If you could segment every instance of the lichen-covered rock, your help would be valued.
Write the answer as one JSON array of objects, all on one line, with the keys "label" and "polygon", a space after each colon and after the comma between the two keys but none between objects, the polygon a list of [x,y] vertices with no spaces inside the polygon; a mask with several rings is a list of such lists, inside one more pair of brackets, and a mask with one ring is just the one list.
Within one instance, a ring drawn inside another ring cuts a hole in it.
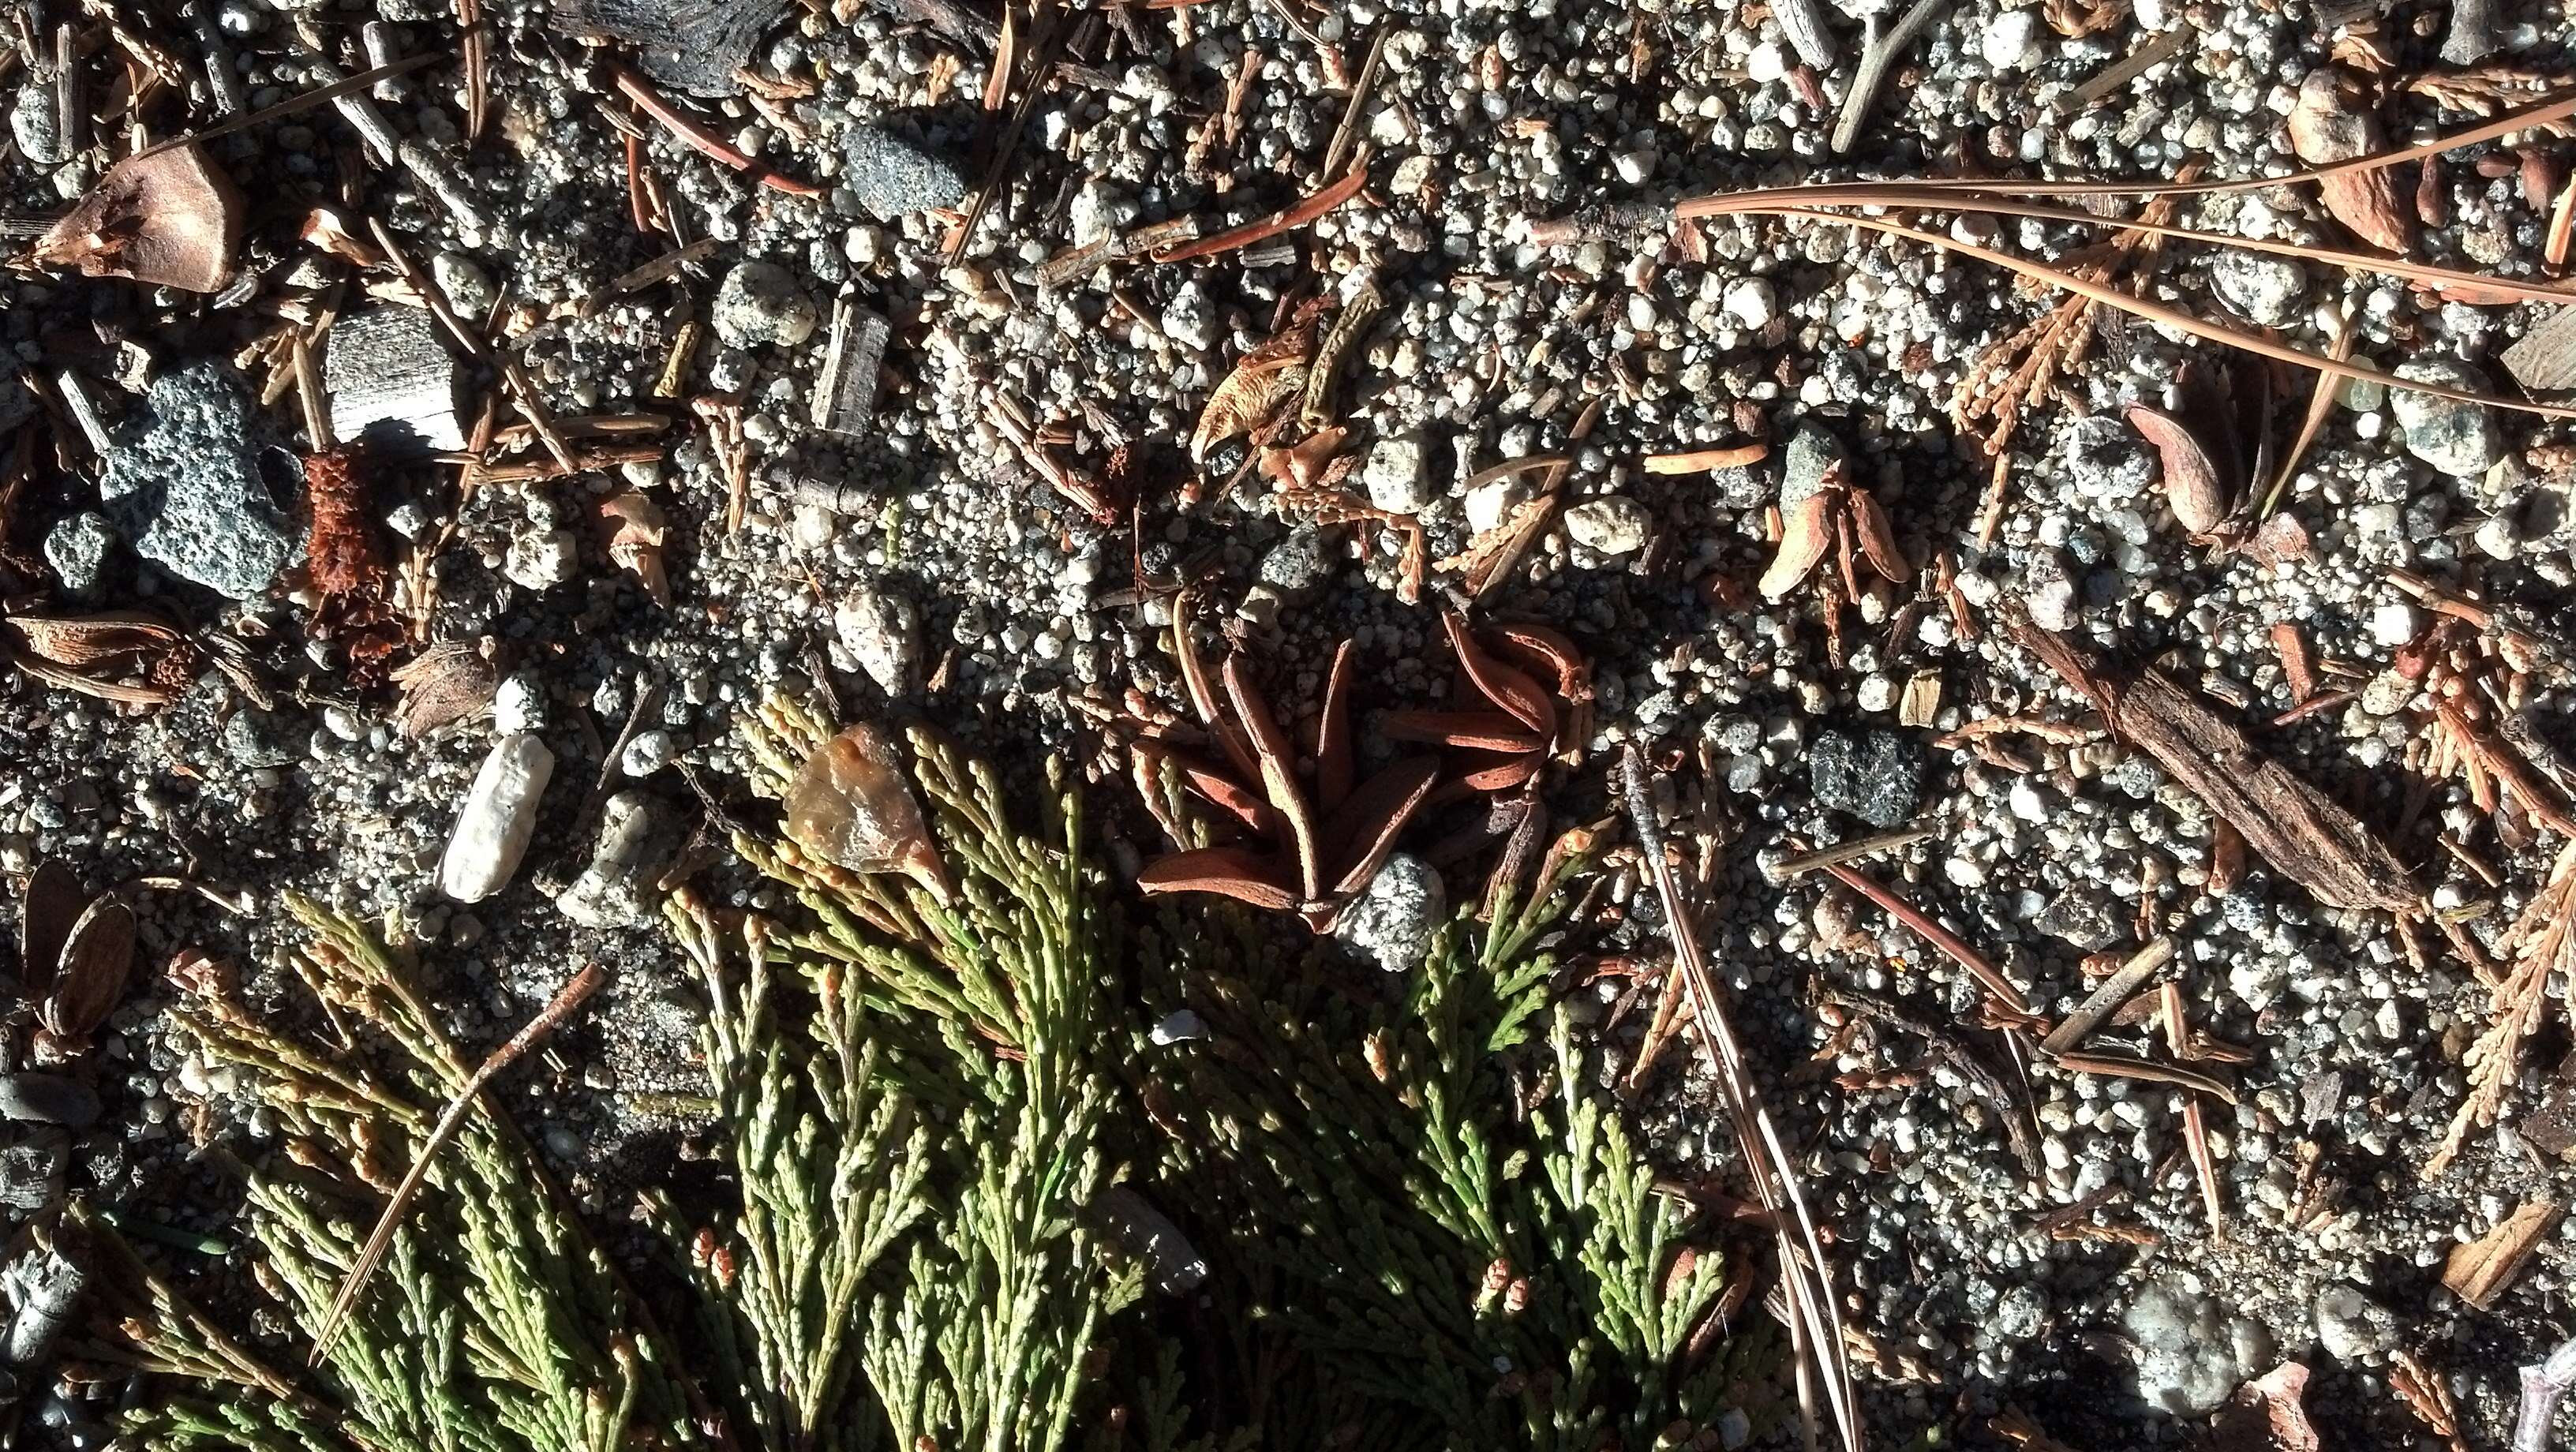
[{"label": "lichen-covered rock", "polygon": [[295,546],[280,491],[294,488],[301,472],[294,458],[259,419],[239,375],[218,362],[206,361],[166,374],[153,384],[145,400],[120,430],[99,486],[107,514],[140,555],[183,578],[238,600],[258,598],[272,586]]}]

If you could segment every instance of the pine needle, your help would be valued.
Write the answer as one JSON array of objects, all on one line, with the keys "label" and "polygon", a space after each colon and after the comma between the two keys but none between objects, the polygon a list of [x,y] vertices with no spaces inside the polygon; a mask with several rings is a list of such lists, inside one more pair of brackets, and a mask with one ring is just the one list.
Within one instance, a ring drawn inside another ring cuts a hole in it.
[{"label": "pine needle", "polygon": [[[1664,910],[1676,968],[1688,987],[1693,1011],[1690,1023],[1720,1083],[1760,1204],[1772,1215],[1790,1314],[1787,1319],[1798,1357],[1801,1405],[1811,1446],[1815,1440],[1814,1412],[1807,1402],[1809,1362],[1818,1375],[1846,1452],[1857,1452],[1865,1444],[1830,1265],[1800,1185],[1795,1162],[1775,1130],[1731,1026],[1664,850],[1643,758],[1632,743],[1620,761],[1622,787],[1643,856]],[[1779,1214],[1784,1198],[1795,1219]]]},{"label": "pine needle", "polygon": [[606,973],[596,965],[585,965],[534,1018],[484,1060],[459,1088],[414,1157],[414,1162],[386,1204],[326,1316],[314,1331],[310,1364],[319,1365],[391,1244],[406,1209],[420,1187],[438,1150],[456,1133],[486,1085],[561,1023],[606,981]]}]

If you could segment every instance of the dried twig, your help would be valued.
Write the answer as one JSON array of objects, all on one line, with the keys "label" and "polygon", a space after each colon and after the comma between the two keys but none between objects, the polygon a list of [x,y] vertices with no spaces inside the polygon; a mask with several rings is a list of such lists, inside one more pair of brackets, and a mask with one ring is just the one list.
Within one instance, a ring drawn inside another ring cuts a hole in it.
[{"label": "dried twig", "polygon": [[2551,1427],[2560,1401],[2571,1385],[2576,1385],[2576,1340],[2571,1340],[2554,1350],[2542,1364],[2521,1367],[2521,1396],[2513,1435],[2512,1452],[2546,1452]]},{"label": "dried twig", "polygon": [[778,172],[741,151],[673,105],[639,75],[622,65],[612,65],[609,72],[613,85],[637,107],[696,150],[729,167],[743,172],[759,184],[791,196],[809,197],[821,195],[821,189]]},{"label": "dried twig", "polygon": [[422,1183],[439,1148],[461,1127],[487,1084],[566,1019],[606,981],[606,972],[595,965],[585,965],[535,1017],[485,1059],[460,1087],[416,1152],[411,1166],[385,1206],[326,1316],[314,1330],[310,1364],[319,1365],[390,1245],[404,1213]]},{"label": "dried twig", "polygon": [[1152,250],[1152,261],[1166,263],[1201,258],[1239,249],[1312,223],[1355,196],[1366,183],[1367,173],[1364,161],[1334,182],[1269,217],[1207,237],[1178,242]]},{"label": "dried twig", "polygon": [[1865,897],[1956,961],[2011,1013],[2027,1017],[2032,1013],[2029,1004],[2018,988],[1971,946],[1880,884],[1839,863],[1827,863],[1822,868],[1852,890]]},{"label": "dried twig", "polygon": [[1859,62],[1829,143],[1837,155],[1850,151],[1896,60],[1907,51],[1946,7],[1949,0],[1919,0],[1883,35],[1876,34],[1877,17],[1868,21],[1873,34]]},{"label": "dried twig", "polygon": [[[1840,1308],[1827,1256],[1800,1184],[1793,1157],[1774,1128],[1733,1031],[1666,855],[1643,757],[1631,743],[1620,758],[1621,785],[1645,863],[1663,907],[1677,971],[1689,989],[1693,1012],[1690,1024],[1719,1081],[1759,1202],[1773,1216],[1794,1355],[1797,1359],[1802,1406],[1813,1433],[1814,1413],[1807,1400],[1811,1370],[1819,1379],[1846,1452],[1859,1452],[1863,1439]],[[1795,1232],[1782,1208],[1794,1213]]]}]

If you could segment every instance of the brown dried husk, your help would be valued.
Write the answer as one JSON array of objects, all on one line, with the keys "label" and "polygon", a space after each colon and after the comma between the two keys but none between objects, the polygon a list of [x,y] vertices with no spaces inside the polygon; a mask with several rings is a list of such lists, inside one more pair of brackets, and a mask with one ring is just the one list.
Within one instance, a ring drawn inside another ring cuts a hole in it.
[{"label": "brown dried husk", "polygon": [[2231,492],[2208,448],[2178,418],[2143,404],[2131,404],[2126,412],[2128,423],[2157,450],[2165,493],[2177,521],[2192,535],[2207,535],[2231,513]]},{"label": "brown dried husk", "polygon": [[123,278],[204,293],[218,292],[231,277],[242,226],[243,206],[239,191],[196,142],[188,141],[163,149],[140,153],[116,164],[34,245],[35,258],[48,265],[77,266],[85,275]]},{"label": "brown dried husk", "polygon": [[866,874],[906,872],[944,895],[947,875],[918,805],[904,779],[893,742],[873,725],[861,723],[848,727],[818,747],[801,768],[785,796],[787,836],[799,846],[851,871]]},{"label": "brown dried husk", "polygon": [[1777,601],[1796,588],[1825,556],[1835,537],[1831,510],[1834,501],[1832,491],[1826,489],[1808,497],[1787,520],[1776,556],[1761,578],[1758,589],[1766,599]]},{"label": "brown dried husk", "polygon": [[43,1026],[60,1039],[84,1039],[104,1021],[123,996],[135,948],[136,926],[132,908],[111,896],[92,903],[74,926],[62,952],[59,970],[38,1011]]},{"label": "brown dried husk", "polygon": [[[2285,121],[2294,152],[2309,165],[2330,165],[2374,154],[2381,148],[2377,118],[2352,106],[2349,97],[2354,84],[2349,77],[2329,68],[2311,73],[2300,89],[2297,101]],[[2410,216],[2400,204],[2395,182],[2386,169],[2334,174],[2319,180],[2320,196],[2329,211],[2363,241],[2388,251],[2402,253],[2411,250],[2415,236]]]},{"label": "brown dried husk", "polygon": [[669,605],[671,596],[662,553],[668,525],[663,511],[650,498],[630,488],[604,501],[598,510],[611,529],[607,552],[613,561],[635,578],[657,604]]},{"label": "brown dried husk", "polygon": [[390,674],[402,693],[393,713],[393,724],[404,737],[417,739],[440,727],[483,710],[497,694],[498,674],[474,647],[460,642],[436,645]]},{"label": "brown dried husk", "polygon": [[109,612],[73,617],[11,616],[6,621],[30,652],[54,664],[75,669],[125,657],[163,652],[181,641],[180,633],[161,619],[138,612]]}]

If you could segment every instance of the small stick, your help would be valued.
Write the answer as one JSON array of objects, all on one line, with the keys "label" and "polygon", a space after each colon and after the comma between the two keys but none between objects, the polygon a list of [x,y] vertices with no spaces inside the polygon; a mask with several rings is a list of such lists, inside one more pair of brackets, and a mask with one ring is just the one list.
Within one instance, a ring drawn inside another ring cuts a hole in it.
[{"label": "small stick", "polygon": [[1858,839],[1782,861],[1774,872],[1777,877],[1784,880],[1839,864],[1851,862],[1908,846],[1932,837],[1935,833],[1929,828],[1908,828]]},{"label": "small stick", "polygon": [[1368,180],[1365,165],[1359,163],[1340,179],[1268,218],[1211,236],[1153,250],[1149,257],[1153,262],[1166,263],[1195,259],[1235,250],[1314,222],[1357,194]]},{"label": "small stick", "polygon": [[822,195],[819,188],[784,175],[746,155],[679,110],[639,76],[620,64],[609,69],[614,86],[642,111],[666,127],[679,138],[712,159],[747,175],[759,184],[792,196],[811,197]]},{"label": "small stick", "polygon": [[455,1134],[489,1082],[565,1020],[607,980],[606,972],[594,964],[586,964],[533,1019],[490,1055],[463,1083],[414,1157],[413,1164],[388,1201],[315,1336],[309,1365],[319,1365],[356,1303],[374,1269],[380,1264],[407,1208],[421,1185],[437,1151]]},{"label": "small stick", "polygon": [[2175,955],[2175,944],[2171,938],[2159,938],[2136,953],[2040,1042],[2042,1052],[2054,1057],[2080,1048],[2085,1039],[2122,1007]]},{"label": "small stick", "polygon": [[1862,1446],[1862,1430],[1850,1371],[1839,1300],[1834,1292],[1830,1267],[1795,1172],[1795,1162],[1775,1130],[1731,1027],[1664,849],[1642,756],[1632,742],[1620,761],[1622,788],[1645,863],[1661,903],[1678,973],[1689,990],[1695,1034],[1721,1084],[1739,1144],[1763,1209],[1777,1216],[1785,1199],[1797,1229],[1793,1235],[1788,1216],[1774,1219],[1785,1305],[1811,1447],[1815,1440],[1814,1418],[1806,1403],[1810,1374],[1818,1371],[1845,1448],[1855,1452]]},{"label": "small stick", "polygon": [[2056,1055],[2056,1062],[2062,1067],[2079,1072],[2162,1083],[2213,1095],[2232,1106],[2238,1102],[2235,1091],[2222,1081],[2196,1071],[2128,1055],[2068,1052]]},{"label": "small stick", "polygon": [[312,451],[316,455],[328,452],[336,444],[330,421],[327,396],[308,341],[300,329],[290,335],[290,353],[291,365]]},{"label": "small stick", "polygon": [[943,252],[943,261],[953,265],[962,259],[995,194],[1000,190],[1021,137],[1038,99],[1047,89],[1062,27],[1047,0],[1037,0],[1032,11],[1031,69],[1029,79],[992,154],[982,181],[970,198],[965,214]]},{"label": "small stick", "polygon": [[2268,724],[2275,729],[2315,715],[2338,709],[2356,699],[2359,693],[2348,689],[2339,689],[2311,696],[2300,704],[2273,717]]},{"label": "small stick", "polygon": [[2545,1452],[2559,1402],[2571,1384],[2576,1384],[2576,1340],[2571,1340],[2555,1349],[2543,1363],[2520,1368],[2521,1395],[2512,1442],[2512,1452]]},{"label": "small stick", "polygon": [[[1896,59],[1911,46],[1946,6],[1949,0],[1917,0],[1892,29],[1870,42],[1861,58],[1830,141],[1835,154],[1849,153]],[[1869,23],[1875,31],[1876,18]]]},{"label": "small stick", "polygon": [[[2225,1220],[2202,1105],[2196,1096],[2186,1096],[2184,1109],[2186,1143],[2193,1161],[2213,1236],[2225,1236]],[[2170,1050],[2178,1060],[2188,1055],[2190,1042],[2179,985],[2169,980],[2162,985],[2160,1006]]]},{"label": "small stick", "polygon": [[2014,985],[1965,942],[1880,884],[1841,864],[1827,864],[1822,868],[1854,891],[1861,894],[1956,961],[2012,1012],[2027,1017],[2032,1013],[2027,1000]]},{"label": "small stick", "polygon": [[1321,170],[1327,175],[1339,172],[1356,139],[1359,120],[1372,91],[1383,54],[1394,27],[1381,24],[1373,37],[1359,74],[1354,81],[1345,112],[1328,148]]},{"label": "small stick", "polygon": [[[2300,429],[2257,513],[2257,519],[2269,517],[2277,505],[2318,434],[2333,410],[2340,387],[2330,378],[2321,374],[2317,379]],[[2350,357],[2357,334],[2357,328],[2352,315],[2339,316],[2328,355],[2340,360]]]},{"label": "small stick", "polygon": [[1770,452],[1768,442],[1756,441],[1748,444],[1646,456],[1640,461],[1647,474],[1672,475],[1703,472],[1726,468],[1747,466],[1762,461]]},{"label": "small stick", "polygon": [[455,0],[455,9],[460,35],[467,91],[466,139],[469,144],[481,140],[487,120],[489,95],[487,41],[482,29],[479,0]]},{"label": "small stick", "polygon": [[2154,37],[2129,55],[2074,91],[2068,98],[2070,110],[2080,113],[2105,99],[2137,77],[2179,54],[2197,36],[2194,28],[2186,22]]},{"label": "small stick", "polygon": [[1545,455],[1527,455],[1499,463],[1478,471],[1467,480],[1464,487],[1468,492],[1499,479],[1537,470],[1552,469],[1568,464],[1571,458],[1566,455],[1549,454]]}]

